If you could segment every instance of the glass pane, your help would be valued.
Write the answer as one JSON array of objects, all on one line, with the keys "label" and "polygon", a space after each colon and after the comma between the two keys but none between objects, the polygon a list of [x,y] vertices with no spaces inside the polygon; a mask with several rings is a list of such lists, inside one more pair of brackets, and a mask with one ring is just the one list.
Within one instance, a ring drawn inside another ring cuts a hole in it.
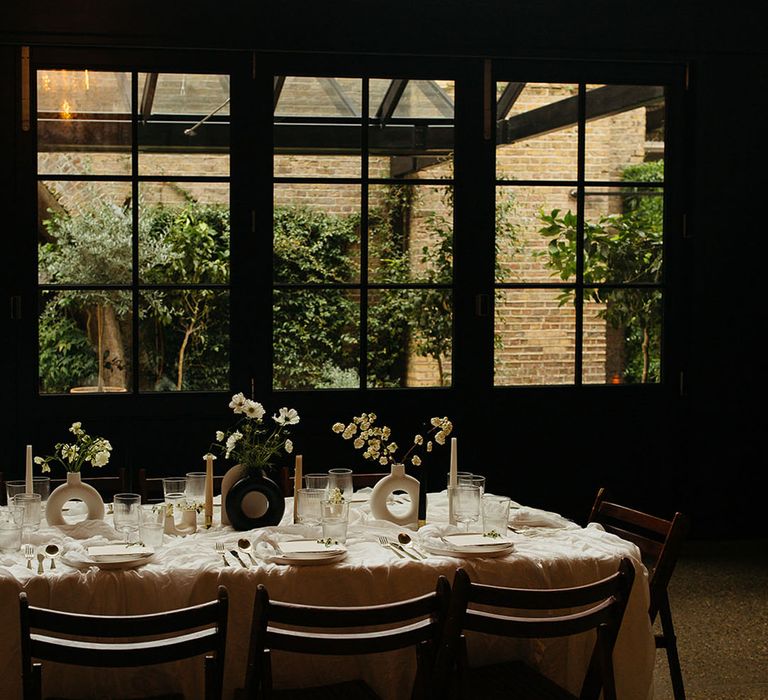
[{"label": "glass pane", "polygon": [[664,88],[656,86],[607,85],[588,85],[586,96],[587,119],[585,141],[585,175],[587,180],[615,181],[628,179],[639,180],[639,176],[627,176],[627,169],[649,160],[663,161],[664,117]]},{"label": "glass pane", "polygon": [[[317,138],[323,137],[322,133],[315,134],[310,130],[303,135],[292,130],[306,127],[302,125],[282,125],[275,128],[275,153],[273,163],[275,177],[306,177],[339,178],[359,178],[361,173],[360,146],[360,127],[345,125],[344,130],[346,134],[345,139],[349,141],[348,146],[337,145],[340,155],[317,152],[321,150],[321,142],[316,140],[307,143],[303,146],[308,154],[291,153],[288,145],[281,145],[281,140],[295,136]],[[342,155],[345,150],[355,155]],[[331,134],[325,134],[330,138]]]},{"label": "glass pane", "polygon": [[361,79],[343,78],[327,78],[286,76],[283,81],[282,77],[275,78],[275,89],[279,94],[275,110],[275,116],[308,117],[360,117],[362,101],[361,95],[362,83]]},{"label": "glass pane", "polygon": [[396,387],[435,387],[451,385],[452,363],[453,313],[452,294],[450,290],[435,289],[370,290],[368,297],[368,385],[375,388]]},{"label": "glass pane", "polygon": [[[578,86],[574,84],[536,83],[527,83],[513,101],[514,94],[520,89],[518,84],[513,84],[507,92],[508,83],[498,83],[497,88],[497,125],[496,178],[504,180],[574,180],[577,176],[578,118]],[[505,104],[510,110],[504,114]]]},{"label": "glass pane", "polygon": [[587,290],[584,312],[583,382],[593,384],[631,384],[660,382],[662,295],[660,290],[627,287],[618,289]]},{"label": "glass pane", "polygon": [[503,289],[496,292],[495,319],[495,337],[494,382],[495,386],[516,385],[553,385],[574,383],[575,351],[575,311],[571,295],[566,290],[548,289]]},{"label": "glass pane", "polygon": [[141,391],[202,391],[225,390],[229,385],[229,292],[224,290],[197,290],[147,291],[140,294],[139,350],[140,362],[139,387]]},{"label": "glass pane", "polygon": [[360,296],[358,291],[344,290],[274,290],[273,295],[273,388],[280,389],[359,388],[359,374]]},{"label": "glass pane", "polygon": [[114,182],[46,181],[38,183],[38,210],[45,213],[38,238],[38,280],[40,284],[84,284],[107,285],[131,283],[132,275],[132,253],[131,238],[132,214],[130,205],[131,183]]},{"label": "glass pane", "polygon": [[50,174],[129,175],[131,168],[131,74],[85,70],[76,71],[58,70],[37,71],[37,111],[38,173]]},{"label": "glass pane", "polygon": [[229,280],[230,230],[229,185],[221,183],[155,182],[140,184],[140,209],[139,236],[140,284],[226,284]]},{"label": "glass pane", "polygon": [[138,129],[139,169],[140,175],[228,176],[230,133],[229,75],[164,74],[139,74],[139,124]]},{"label": "glass pane", "polygon": [[[660,188],[638,187],[616,188],[587,188],[585,200],[585,282],[592,284],[615,283],[660,283],[662,278],[663,246],[663,196]],[[646,163],[649,176],[655,172],[661,177],[661,162]]]},{"label": "glass pane", "polygon": [[274,191],[274,280],[280,283],[313,283],[350,282],[359,280],[360,186],[325,184],[275,184]]},{"label": "glass pane", "polygon": [[41,394],[64,393],[121,393],[131,389],[132,327],[131,293],[126,291],[89,290],[85,291],[42,291],[40,297],[39,334],[39,380]]},{"label": "glass pane", "polygon": [[368,132],[369,148],[369,177],[394,177],[411,179],[434,178],[451,178],[453,174],[454,126],[454,82],[445,80],[423,80],[378,79],[370,81],[370,117],[371,125]]},{"label": "glass pane", "polygon": [[553,282],[557,279],[572,282],[575,276],[575,231],[576,207],[575,190],[570,187],[528,186],[518,187],[504,186],[496,188],[496,281],[510,283],[526,282],[531,283]]},{"label": "glass pane", "polygon": [[382,283],[402,283],[410,281],[418,281],[436,284],[451,284],[453,276],[453,187],[447,182],[445,186],[419,186],[412,184],[370,186],[369,192],[369,276],[371,281]]}]

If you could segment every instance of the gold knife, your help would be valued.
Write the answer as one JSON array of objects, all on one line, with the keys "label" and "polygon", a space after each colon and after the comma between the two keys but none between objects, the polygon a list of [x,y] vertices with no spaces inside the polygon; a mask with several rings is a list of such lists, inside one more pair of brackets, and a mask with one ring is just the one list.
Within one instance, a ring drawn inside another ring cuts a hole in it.
[{"label": "gold knife", "polygon": [[245,562],[240,558],[239,553],[235,550],[230,550],[230,554],[240,563],[243,568],[249,568]]}]

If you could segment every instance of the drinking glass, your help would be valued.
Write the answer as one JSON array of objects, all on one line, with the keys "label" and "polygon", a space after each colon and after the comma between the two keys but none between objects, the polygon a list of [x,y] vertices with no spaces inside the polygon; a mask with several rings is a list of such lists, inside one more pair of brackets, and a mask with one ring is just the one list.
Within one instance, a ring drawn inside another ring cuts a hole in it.
[{"label": "drinking glass", "polygon": [[310,489],[320,489],[324,490],[328,488],[329,475],[326,473],[312,473],[304,475],[304,487]]},{"label": "drinking glass", "polygon": [[11,553],[18,552],[21,546],[23,525],[24,507],[12,504],[8,506],[0,509],[0,552],[7,553]]},{"label": "drinking glass", "polygon": [[163,545],[163,538],[165,523],[165,517],[166,509],[165,504],[153,504],[141,506],[141,515],[139,531],[140,540],[145,544],[150,546],[157,547]]},{"label": "drinking glass", "polygon": [[187,478],[175,477],[173,478],[162,478],[165,503],[170,505],[179,506],[186,502],[185,491],[186,493]]},{"label": "drinking glass", "polygon": [[462,485],[463,486],[449,487],[449,501],[451,505],[453,517],[458,523],[465,523],[466,532],[469,532],[469,523],[478,521],[480,517],[480,490],[478,486]]},{"label": "drinking glass", "polygon": [[121,493],[115,495],[113,501],[113,520],[115,529],[120,532],[124,533],[126,543],[130,543],[130,537],[131,533],[138,533],[141,521],[140,494]]},{"label": "drinking glass", "polygon": [[206,472],[190,472],[186,474],[186,483],[185,494],[186,500],[189,505],[202,505],[204,502]]},{"label": "drinking glass", "polygon": [[23,531],[27,538],[31,539],[31,533],[39,529],[41,521],[41,495],[36,493],[32,494],[21,493],[13,497],[12,504],[23,508]]},{"label": "drinking glass", "polygon": [[[46,503],[50,492],[50,478],[46,476],[40,476],[38,477],[33,477],[33,493],[40,494],[42,503]],[[21,493],[25,493],[26,489],[26,484],[25,480],[11,480],[6,482],[7,503],[10,503],[13,497]]]},{"label": "drinking glass", "polygon": [[471,473],[467,474],[463,473],[458,476],[457,485],[465,485],[476,486],[480,488],[481,497],[484,495],[485,491],[486,476],[476,475]]},{"label": "drinking glass", "polygon": [[323,538],[329,538],[343,544],[346,542],[349,512],[349,502],[338,503],[327,500],[321,502],[321,518]]},{"label": "drinking glass", "polygon": [[511,500],[509,497],[484,494],[482,498],[483,528],[483,533],[494,531],[503,536],[506,534],[508,528],[510,507]]},{"label": "drinking glass", "polygon": [[304,525],[315,526],[321,524],[321,503],[326,497],[326,488],[304,488],[297,491],[297,518],[300,523]]},{"label": "drinking glass", "polygon": [[328,486],[329,490],[336,488],[339,489],[343,497],[347,500],[352,496],[353,490],[353,474],[351,469],[341,468],[337,468],[328,470]]},{"label": "drinking glass", "polygon": [[[459,480],[463,478],[472,476],[472,472],[465,472],[457,472],[457,485],[459,485]],[[447,486],[450,486],[450,472],[446,476],[446,482]]]}]

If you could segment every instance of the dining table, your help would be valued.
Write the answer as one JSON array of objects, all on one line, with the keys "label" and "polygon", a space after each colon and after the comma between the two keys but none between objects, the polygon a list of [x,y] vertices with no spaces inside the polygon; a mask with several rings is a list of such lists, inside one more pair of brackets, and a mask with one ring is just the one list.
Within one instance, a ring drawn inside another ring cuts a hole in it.
[{"label": "dining table", "polygon": [[[322,540],[319,526],[293,524],[293,498],[287,498],[285,513],[280,525],[243,531],[220,525],[219,509],[214,510],[213,526],[184,536],[165,535],[152,556],[123,566],[101,566],[88,557],[87,547],[123,541],[108,513],[103,520],[76,520],[76,508],[65,527],[42,526],[28,536],[38,549],[54,542],[61,549],[53,570],[49,559],[28,569],[22,553],[0,554],[0,615],[4,623],[0,643],[0,699],[22,698],[19,626],[19,592],[25,591],[31,605],[79,613],[133,615],[181,608],[215,599],[218,585],[226,586],[230,598],[223,696],[228,700],[244,685],[254,596],[258,584],[265,585],[272,599],[315,605],[369,606],[396,601],[431,592],[441,574],[451,582],[457,568],[464,567],[473,581],[513,587],[550,588],[585,584],[613,574],[624,556],[632,559],[636,575],[614,652],[617,693],[622,700],[652,699],[655,644],[649,617],[648,574],[636,546],[592,524],[583,527],[555,513],[511,502],[507,549],[492,556],[474,551],[452,551],[441,544],[465,528],[449,524],[447,491],[427,494],[426,526],[409,528],[371,517],[365,489],[352,495],[346,543],[338,556],[285,562],[280,545],[293,540]],[[203,664],[193,660],[141,669],[92,669],[43,663],[43,692],[61,698],[138,698],[180,691],[190,700],[203,699]],[[366,657],[319,657],[277,652],[273,653],[274,687],[302,687],[362,677],[384,700],[408,697],[415,672],[415,654],[407,650]],[[593,638],[587,634],[552,640],[515,640],[476,635],[467,637],[470,665],[485,665],[511,658],[524,660],[567,689],[577,693],[590,658]],[[394,540],[403,532],[411,538],[408,556],[381,541]],[[248,552],[237,548],[248,539]]]}]

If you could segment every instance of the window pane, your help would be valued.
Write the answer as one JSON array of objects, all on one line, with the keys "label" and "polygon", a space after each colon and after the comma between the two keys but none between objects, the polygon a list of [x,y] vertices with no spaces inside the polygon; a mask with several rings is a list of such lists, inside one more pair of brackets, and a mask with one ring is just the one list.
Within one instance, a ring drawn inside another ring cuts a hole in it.
[{"label": "window pane", "polygon": [[[599,189],[587,188],[585,200],[585,282],[589,284],[618,283],[660,283],[662,276],[663,244],[663,196],[660,188],[638,187],[617,188],[603,187]],[[660,162],[651,162],[642,167],[648,177],[663,176]]]},{"label": "window pane", "polygon": [[139,348],[140,366],[139,387],[141,391],[202,391],[225,390],[229,385],[229,292],[224,290],[197,290],[147,291],[140,294]]},{"label": "window pane", "polygon": [[274,189],[274,276],[275,282],[305,284],[309,283],[354,282],[359,280],[360,259],[360,187],[356,185],[314,184],[275,184]]},{"label": "window pane", "polygon": [[494,382],[495,386],[549,384],[574,384],[575,350],[575,312],[571,297],[566,290],[540,289],[503,289],[496,292]]},{"label": "window pane", "polygon": [[155,182],[140,184],[139,227],[140,284],[226,284],[229,280],[230,228],[229,185],[224,183]]},{"label": "window pane", "polygon": [[660,290],[628,287],[617,289],[588,290],[589,299],[584,308],[583,383],[631,384],[660,382],[662,295]]},{"label": "window pane", "polygon": [[126,291],[86,290],[80,291],[42,291],[40,297],[39,334],[39,372],[40,390],[41,394],[64,393],[102,393],[125,392],[131,385],[132,328],[131,293]]},{"label": "window pane", "polygon": [[533,186],[519,187],[504,186],[496,188],[496,281],[510,283],[539,283],[560,280],[572,282],[575,276],[575,237],[576,203],[574,187]]},{"label": "window pane", "polygon": [[372,387],[423,387],[450,386],[452,370],[453,307],[451,290],[435,289],[370,290],[368,297],[368,384]]},{"label": "window pane", "polygon": [[45,181],[38,183],[38,210],[45,212],[38,238],[38,280],[40,284],[88,284],[103,285],[126,284],[131,283],[132,265],[130,183],[115,182]]},{"label": "window pane", "polygon": [[358,388],[359,384],[360,295],[358,291],[342,290],[273,290],[273,388],[279,389]]},{"label": "window pane", "polygon": [[453,276],[453,187],[449,182],[443,187],[407,184],[373,186],[369,188],[369,277],[372,282],[400,283],[415,281],[437,284],[450,284]]},{"label": "window pane", "polygon": [[394,177],[412,179],[452,177],[452,165],[454,146],[454,82],[449,80],[372,79],[369,83],[369,177]]},{"label": "window pane", "polygon": [[577,177],[578,119],[578,86],[574,84],[528,83],[520,90],[521,83],[497,83],[497,121],[496,178],[506,180],[573,180]]},{"label": "window pane", "polygon": [[651,160],[663,160],[664,122],[664,88],[655,86],[609,85],[591,85],[587,87],[586,100],[587,121],[585,139],[585,172],[587,180],[605,180],[639,179],[635,177],[629,178],[625,175],[627,168]]},{"label": "window pane", "polygon": [[275,78],[275,92],[279,93],[275,109],[275,116],[306,117],[360,117],[362,100],[361,95],[362,83],[360,79],[345,78],[305,77],[288,76]]},{"label": "window pane", "polygon": [[38,172],[44,174],[129,175],[131,167],[131,73],[123,73],[92,71],[43,70],[37,72],[37,111]]}]

